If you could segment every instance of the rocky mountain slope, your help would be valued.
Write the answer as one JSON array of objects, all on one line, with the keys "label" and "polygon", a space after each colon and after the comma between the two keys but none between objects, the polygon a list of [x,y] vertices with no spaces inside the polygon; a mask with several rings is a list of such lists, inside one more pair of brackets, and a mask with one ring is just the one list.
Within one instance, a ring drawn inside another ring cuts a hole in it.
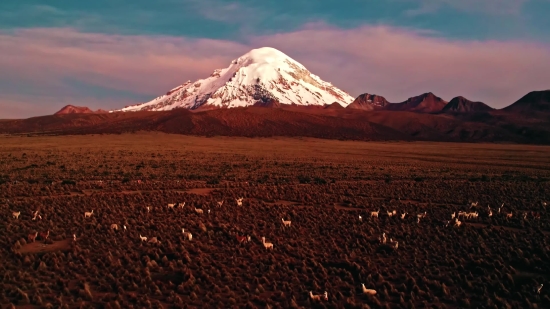
[{"label": "rocky mountain slope", "polygon": [[378,110],[383,109],[390,104],[384,97],[373,94],[365,93],[358,96],[352,103],[347,106],[347,108],[352,109],[357,109],[369,111],[370,110]]},{"label": "rocky mountain slope", "polygon": [[485,112],[490,111],[495,109],[481,102],[474,102],[467,99],[461,96],[459,96],[452,99],[448,104],[443,107],[442,112],[458,112],[462,113],[467,112]]},{"label": "rocky mountain slope", "polygon": [[399,103],[393,103],[387,104],[384,108],[384,110],[395,111],[408,111],[429,113],[438,112],[442,110],[448,102],[434,95],[433,93],[429,92],[430,93],[425,93],[419,96],[412,97],[403,102]]}]

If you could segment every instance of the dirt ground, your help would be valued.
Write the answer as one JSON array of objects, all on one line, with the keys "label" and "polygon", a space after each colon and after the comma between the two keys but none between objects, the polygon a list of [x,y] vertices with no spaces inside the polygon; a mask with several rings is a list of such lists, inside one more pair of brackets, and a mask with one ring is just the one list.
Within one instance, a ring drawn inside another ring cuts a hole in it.
[{"label": "dirt ground", "polygon": [[[22,308],[284,308],[549,308],[550,241],[550,216],[544,203],[550,203],[550,147],[503,144],[458,144],[454,143],[329,141],[305,138],[264,138],[194,137],[156,133],[51,137],[0,136],[0,271],[0,306]],[[49,245],[42,238],[27,244],[27,235],[50,230]],[[461,212],[477,213],[477,218],[460,216],[458,227],[451,215]],[[328,300],[317,301],[309,298],[309,292],[316,294],[328,293]],[[362,284],[378,293],[372,296],[362,294]],[[265,249],[261,239],[273,244],[273,249]],[[236,240],[241,236],[251,236],[248,243]],[[544,283],[539,294],[534,289]],[[243,197],[242,207],[235,200]],[[287,228],[282,221],[292,221]]]}]

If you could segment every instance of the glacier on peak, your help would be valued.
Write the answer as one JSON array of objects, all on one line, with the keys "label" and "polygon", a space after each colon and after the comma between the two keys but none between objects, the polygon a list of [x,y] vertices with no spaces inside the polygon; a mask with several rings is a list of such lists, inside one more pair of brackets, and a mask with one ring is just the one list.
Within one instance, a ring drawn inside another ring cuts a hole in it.
[{"label": "glacier on peak", "polygon": [[277,49],[266,47],[252,50],[238,58],[233,60],[227,68],[214,70],[209,77],[192,82],[188,81],[149,102],[125,107],[117,111],[140,111],[144,110],[157,111],[170,110],[176,108],[196,109],[202,106],[226,108],[251,106],[260,101],[276,100],[282,103],[302,105],[326,105],[336,102],[345,107],[356,99],[347,93],[322,80],[318,76],[311,73],[301,64]]}]

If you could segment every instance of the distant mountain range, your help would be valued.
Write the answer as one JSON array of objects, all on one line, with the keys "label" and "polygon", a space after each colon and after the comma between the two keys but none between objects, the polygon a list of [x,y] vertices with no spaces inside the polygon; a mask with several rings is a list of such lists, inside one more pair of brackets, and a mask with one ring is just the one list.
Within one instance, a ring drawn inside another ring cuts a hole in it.
[{"label": "distant mountain range", "polygon": [[[209,77],[192,82],[188,81],[170,90],[164,94],[148,102],[125,107],[111,112],[166,111],[178,108],[193,110],[210,110],[220,108],[229,108],[255,106],[260,107],[280,107],[284,105],[306,106],[312,108],[316,106],[332,108],[342,107],[367,111],[387,110],[392,111],[407,111],[423,113],[442,113],[487,112],[494,109],[483,103],[470,101],[460,95],[448,102],[430,92],[410,98],[401,103],[390,103],[383,96],[365,93],[355,98],[312,73],[301,64],[279,50],[267,47],[252,50],[231,62],[227,68],[215,70]],[[528,95],[508,108],[509,111],[545,110],[544,104],[549,98],[537,93]],[[80,113],[93,113],[89,108],[68,105],[55,114]],[[526,106],[524,102],[542,102]],[[102,113],[106,111],[100,110],[95,113]]]},{"label": "distant mountain range", "polygon": [[452,99],[448,102],[430,92],[411,98],[399,103],[390,103],[383,96],[365,93],[355,98],[313,74],[302,65],[281,52],[272,48],[258,48],[234,60],[227,68],[215,70],[209,77],[193,82],[189,81],[148,102],[112,111],[93,111],[86,107],[68,105],[53,115],[19,120],[0,121],[0,133],[77,134],[100,133],[116,133],[151,130],[182,134],[248,136],[309,136],[313,137],[364,140],[410,140],[535,143],[550,144],[550,90],[531,92],[506,108],[497,110],[481,102],[474,102],[460,96]]}]

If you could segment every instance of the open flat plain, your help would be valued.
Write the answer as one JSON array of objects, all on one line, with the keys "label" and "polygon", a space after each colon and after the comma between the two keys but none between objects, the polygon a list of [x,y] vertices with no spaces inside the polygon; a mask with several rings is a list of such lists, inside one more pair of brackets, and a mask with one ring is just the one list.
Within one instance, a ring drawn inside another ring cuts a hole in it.
[{"label": "open flat plain", "polygon": [[[545,203],[550,203],[550,147],[506,144],[470,144],[415,142],[361,142],[295,138],[196,137],[155,133],[110,135],[50,136],[0,136],[0,303],[3,308],[403,308],[550,308],[550,213]],[[468,218],[461,215],[459,227],[451,215],[460,211],[479,214]],[[310,291],[314,294],[328,293],[328,300],[310,300]],[[361,283],[378,294],[365,295]],[[27,236],[50,231],[47,238],[40,234],[34,241]],[[267,250],[262,243],[262,237],[274,247]],[[250,236],[250,242],[239,242],[240,236]],[[235,200],[242,197],[242,207]],[[379,243],[385,234],[386,244]],[[292,221],[285,227],[282,220]]]}]

